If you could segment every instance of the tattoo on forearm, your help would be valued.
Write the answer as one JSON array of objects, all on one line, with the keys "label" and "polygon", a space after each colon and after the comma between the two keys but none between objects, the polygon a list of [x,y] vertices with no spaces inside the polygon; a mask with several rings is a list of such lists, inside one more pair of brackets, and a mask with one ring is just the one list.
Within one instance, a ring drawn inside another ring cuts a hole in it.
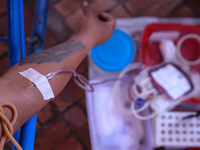
[{"label": "tattoo on forearm", "polygon": [[39,64],[51,62],[56,62],[58,63],[64,59],[64,58],[73,54],[84,49],[85,47],[85,45],[81,42],[80,41],[76,42],[73,40],[71,40],[64,43],[51,48],[31,55],[25,58],[19,62],[19,65],[22,65],[35,63]]}]

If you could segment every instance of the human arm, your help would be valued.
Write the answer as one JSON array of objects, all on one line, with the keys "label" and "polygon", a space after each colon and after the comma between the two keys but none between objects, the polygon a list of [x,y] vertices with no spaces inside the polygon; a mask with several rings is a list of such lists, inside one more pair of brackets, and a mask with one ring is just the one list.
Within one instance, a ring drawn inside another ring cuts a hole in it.
[{"label": "human arm", "polygon": [[[62,68],[67,68],[76,69],[76,68],[87,54],[90,49],[94,46],[103,42],[111,35],[114,27],[114,20],[108,16],[102,14],[101,17],[105,19],[105,21],[101,21],[95,17],[89,8],[85,6],[84,9],[84,15],[81,22],[79,27],[74,35],[66,42],[60,45],[30,56],[21,61],[13,67],[1,77],[0,82],[0,92],[1,96],[0,101],[3,102],[5,101],[14,104],[17,109],[18,113],[18,117],[16,122],[14,126],[15,131],[23,124],[32,116],[38,112],[43,106],[50,101],[44,101],[42,96],[38,89],[34,86],[31,87],[32,83],[17,73],[26,70],[29,68],[33,68],[43,75],[56,71]],[[70,79],[71,75],[70,73],[63,73],[59,74],[49,81],[52,88],[55,96],[60,92]],[[8,109],[5,114],[8,118],[12,116]]]}]

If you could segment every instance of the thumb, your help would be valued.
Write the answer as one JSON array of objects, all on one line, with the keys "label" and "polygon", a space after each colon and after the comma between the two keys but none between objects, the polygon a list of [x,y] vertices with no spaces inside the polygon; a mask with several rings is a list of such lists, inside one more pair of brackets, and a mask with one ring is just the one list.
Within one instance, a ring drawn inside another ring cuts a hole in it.
[{"label": "thumb", "polygon": [[82,5],[82,10],[84,14],[84,15],[88,15],[92,13],[92,11],[90,7],[88,2],[86,1],[84,1]]}]

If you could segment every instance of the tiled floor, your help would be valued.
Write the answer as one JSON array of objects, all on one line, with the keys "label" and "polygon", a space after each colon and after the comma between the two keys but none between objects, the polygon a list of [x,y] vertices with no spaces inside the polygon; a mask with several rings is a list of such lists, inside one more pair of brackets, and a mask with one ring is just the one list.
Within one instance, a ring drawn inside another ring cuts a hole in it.
[{"label": "tiled floor", "polygon": [[[51,102],[38,113],[37,127],[35,145],[35,150],[90,150],[91,146],[88,125],[85,99],[84,92],[71,81],[70,81],[63,91]],[[111,13],[115,18],[126,18],[144,16],[171,17],[200,17],[200,0],[88,0],[95,12],[97,13],[104,11]],[[72,33],[75,25],[82,14],[80,6],[83,0],[50,0],[46,37],[45,48],[47,48],[67,40]],[[31,31],[31,25],[34,9],[34,0],[24,0],[25,24],[26,32],[26,36],[29,36]],[[7,36],[6,13],[6,0],[0,0],[0,36]],[[1,50],[0,53],[0,76],[8,69],[7,47],[7,43],[0,43]],[[87,57],[79,67],[77,71],[87,77]]]}]

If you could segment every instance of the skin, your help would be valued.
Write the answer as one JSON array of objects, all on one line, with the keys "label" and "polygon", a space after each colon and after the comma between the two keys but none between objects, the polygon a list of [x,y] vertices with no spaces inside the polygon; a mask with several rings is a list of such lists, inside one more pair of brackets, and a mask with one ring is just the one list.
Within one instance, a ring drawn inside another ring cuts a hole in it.
[{"label": "skin", "polygon": [[[76,69],[83,59],[85,57],[92,47],[104,43],[112,35],[115,24],[115,19],[107,13],[102,13],[97,16],[94,14],[87,2],[84,2],[82,6],[83,15],[78,24],[74,34],[69,40],[61,44],[38,53],[29,56],[22,60],[6,72],[0,79],[0,103],[5,102],[9,102],[15,105],[17,109],[18,115],[17,121],[14,125],[14,133],[29,119],[47,104],[50,100],[44,101],[42,96],[38,89],[28,80],[17,73],[29,69],[27,68],[32,68],[36,70],[40,73],[44,75],[48,74],[50,72],[54,72],[62,68]],[[49,82],[53,90],[54,95],[57,96],[63,89],[70,79],[71,75],[70,73],[62,73],[57,75],[53,78],[49,80]],[[12,116],[10,109],[4,108],[5,114],[10,120]],[[2,135],[2,129],[0,129],[0,135]]]}]

